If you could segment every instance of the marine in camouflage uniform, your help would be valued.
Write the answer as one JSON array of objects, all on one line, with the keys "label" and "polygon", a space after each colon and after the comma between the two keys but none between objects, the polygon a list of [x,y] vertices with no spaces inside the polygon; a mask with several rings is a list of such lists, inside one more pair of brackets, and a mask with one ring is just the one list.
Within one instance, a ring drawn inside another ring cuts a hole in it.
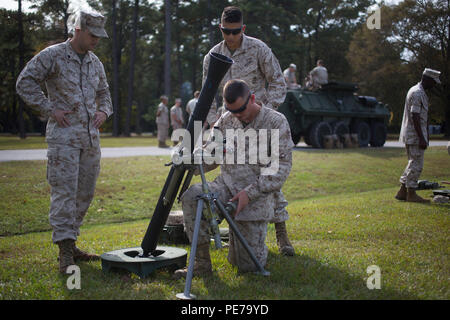
[{"label": "marine in camouflage uniform", "polygon": [[[255,95],[257,103],[276,110],[279,105],[283,103],[287,92],[287,85],[279,63],[272,51],[265,43],[258,39],[244,35],[245,27],[242,20],[242,14],[239,8],[235,7],[227,7],[222,14],[220,27],[224,40],[212,48],[210,52],[218,53],[230,57],[234,62],[219,85],[219,92],[221,92],[225,83],[231,79],[240,79],[245,81],[248,85],[251,91]],[[280,189],[275,196],[276,206],[276,211],[272,223],[275,223],[275,227],[277,236],[277,242],[281,253],[291,256],[294,255],[294,250],[288,238],[285,221],[289,220],[289,216],[286,207],[288,203]],[[221,116],[221,112],[217,112],[213,105],[206,121],[211,125]],[[203,68],[203,83],[206,79],[210,59],[209,53],[204,57]],[[238,30],[235,28],[241,28],[241,32],[235,35],[231,33],[226,35],[227,30]],[[236,46],[231,49],[229,47],[230,43]],[[238,37],[241,37],[241,42],[239,43]]]},{"label": "marine in camouflage uniform", "polygon": [[165,142],[168,136],[169,126],[169,111],[167,106],[166,105],[169,99],[165,96],[161,96],[160,99],[161,103],[158,105],[157,110],[156,116],[157,132],[157,137],[159,145],[159,147],[163,148],[167,148],[168,147]]},{"label": "marine in camouflage uniform", "polygon": [[424,153],[429,143],[428,124],[428,110],[429,104],[428,97],[425,91],[427,89],[431,89],[436,83],[440,83],[439,78],[440,72],[428,68],[423,71],[422,81],[409,89],[406,98],[401,130],[399,140],[405,144],[408,158],[408,163],[403,173],[400,178],[401,187],[395,198],[399,200],[405,200],[411,202],[429,202],[416,194],[415,191],[418,187],[418,180],[422,171],[424,162]]},{"label": "marine in camouflage uniform", "polygon": [[[249,202],[235,215],[234,219],[240,231],[254,252],[256,257],[263,267],[266,263],[268,251],[265,241],[268,223],[273,221],[276,202],[276,196],[290,173],[292,162],[292,152],[293,144],[288,123],[284,115],[268,107],[256,105],[255,95],[251,95],[248,101],[247,110],[238,114],[229,112],[225,112],[215,125],[215,129],[220,131],[223,137],[227,136],[226,130],[242,130],[244,134],[250,131],[255,132],[257,137],[262,129],[267,130],[268,141],[266,145],[271,146],[271,130],[278,130],[279,135],[278,164],[278,169],[270,174],[262,174],[262,170],[270,166],[259,161],[254,164],[249,159],[252,147],[249,143],[250,139],[245,139],[245,160],[243,164],[238,162],[238,139],[235,139],[230,149],[227,141],[227,153],[232,153],[234,160],[231,164],[226,161],[221,165],[221,174],[213,181],[208,183],[209,191],[216,194],[222,202],[239,199],[237,211],[240,210],[240,193],[246,193]],[[194,274],[197,275],[211,272],[211,264],[209,256],[209,248],[210,238],[207,221],[202,220],[199,233],[197,254],[194,266]],[[197,203],[197,196],[203,193],[201,184],[197,184],[190,187],[181,197],[186,231],[190,240],[192,240]],[[231,229],[228,259],[230,263],[237,266],[239,272],[257,271],[256,267],[244,248]],[[242,83],[247,97],[250,93],[244,81],[232,80],[229,85],[225,86],[225,90],[236,82]],[[227,104],[235,110],[235,105],[248,99],[239,95],[243,99]],[[251,120],[247,123],[243,120],[247,115]],[[179,274],[186,273],[186,269],[177,271]]]},{"label": "marine in camouflage uniform", "polygon": [[[181,108],[181,99],[177,97],[175,105],[170,109],[170,113],[171,123],[173,131],[177,129],[183,128],[184,121],[183,112]],[[172,134],[172,139],[174,146],[180,141],[176,140]]]},{"label": "marine in camouflage uniform", "polygon": [[[48,118],[46,130],[46,139],[48,146],[47,179],[51,187],[51,199],[49,221],[53,230],[52,239],[60,248],[60,271],[65,272],[68,265],[74,264],[77,259],[85,260],[98,259],[98,256],[89,254],[77,248],[75,242],[80,233],[80,226],[93,198],[96,182],[100,169],[100,144],[99,127],[112,113],[111,97],[103,65],[92,51],[100,37],[108,37],[103,28],[106,19],[98,14],[89,14],[79,11],[74,38],[62,43],[51,46],[43,50],[30,60],[19,76],[16,85],[17,92],[26,103],[40,112],[43,117]],[[48,96],[41,90],[40,84],[45,84]]]}]

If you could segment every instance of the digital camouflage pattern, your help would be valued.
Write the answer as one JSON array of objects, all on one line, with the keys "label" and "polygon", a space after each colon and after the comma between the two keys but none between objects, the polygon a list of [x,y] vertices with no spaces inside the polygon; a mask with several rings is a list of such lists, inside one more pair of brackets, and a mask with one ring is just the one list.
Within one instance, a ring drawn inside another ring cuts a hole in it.
[{"label": "digital camouflage pattern", "polygon": [[[289,175],[292,163],[292,149],[294,145],[291,138],[290,129],[286,118],[280,113],[267,107],[263,106],[259,113],[253,121],[244,127],[242,123],[229,112],[225,112],[215,125],[225,138],[227,129],[241,129],[244,133],[248,130],[255,130],[258,136],[260,129],[267,130],[268,141],[266,145],[271,146],[270,136],[271,130],[279,130],[279,167],[276,173],[272,175],[261,175],[261,169],[269,166],[259,162],[255,164],[249,164],[250,149],[256,147],[249,145],[249,138],[245,142],[245,154],[246,164],[238,164],[238,142],[235,138],[233,149],[235,159],[234,164],[225,164],[221,165],[221,175],[228,189],[233,195],[244,189],[246,190],[250,200],[249,205],[236,218],[236,220],[245,221],[269,221],[273,218],[273,214],[275,198],[274,192],[278,192]],[[228,154],[230,152],[229,147],[229,142],[228,140],[226,146]]]},{"label": "digital camouflage pattern", "polygon": [[158,124],[169,125],[169,111],[167,106],[162,103],[161,103],[158,105],[157,112],[161,112],[159,116],[156,116],[156,123]]},{"label": "digital camouflage pattern", "polygon": [[[267,221],[253,221],[249,222],[243,221],[235,221],[240,231],[252,249],[259,262],[264,266],[266,263],[268,250],[265,244],[265,239],[267,231]],[[191,243],[192,242],[197,204],[197,196],[203,193],[201,184],[195,184],[188,189],[182,196],[182,204],[185,230]],[[256,271],[256,267],[244,248],[230,228],[229,232],[230,236],[230,244],[228,256],[228,261],[232,264],[237,266],[241,272]],[[208,183],[209,191],[215,193],[220,200],[225,204],[232,197],[220,176],[215,180]],[[202,218],[199,232],[198,241],[198,246],[209,245],[210,241],[209,225],[207,221]],[[204,262],[200,258],[198,263]],[[195,266],[200,268],[203,266]]]},{"label": "digital camouflage pattern", "polygon": [[[170,110],[171,118],[171,123],[173,130],[178,129],[183,127],[184,120],[182,108],[174,105]],[[182,123],[180,124],[173,119],[173,117],[179,120],[181,120]]]},{"label": "digital camouflage pattern", "polygon": [[157,108],[157,112],[161,112],[159,116],[156,117],[157,131],[157,137],[158,141],[163,142],[165,142],[168,137],[169,127],[169,111],[167,107],[167,106],[162,103],[160,103]]},{"label": "digital camouflage pattern", "polygon": [[53,230],[52,239],[54,243],[64,239],[71,239],[76,240],[84,217],[88,209],[93,198],[97,179],[100,171],[100,164],[101,154],[99,146],[86,149],[75,148],[67,145],[50,144],[47,153],[48,158],[47,175],[48,182],[51,187],[51,200],[49,217],[49,221]]},{"label": "digital camouflage pattern", "polygon": [[[287,85],[279,63],[277,59],[269,47],[263,42],[255,38],[244,35],[241,46],[232,55],[223,40],[209,51],[214,52],[230,57],[234,62],[224,77],[219,86],[219,92],[223,92],[223,87],[228,80],[233,79],[240,79],[245,81],[250,89],[251,93],[255,94],[256,99],[267,107],[276,109],[279,105],[283,103],[287,92]],[[289,216],[286,210],[287,203],[280,189],[275,197],[277,202],[275,206],[276,210],[273,222],[280,222],[288,220]],[[206,121],[212,125],[222,115],[222,111],[216,111],[213,105]],[[206,79],[209,63],[209,53],[204,57],[203,70],[203,83]],[[266,90],[266,81],[268,85]]]},{"label": "digital camouflage pattern", "polygon": [[[250,203],[234,218],[241,232],[253,249],[258,260],[265,266],[267,255],[267,248],[264,243],[267,231],[267,223],[274,218],[275,197],[289,175],[292,164],[292,152],[293,144],[288,123],[284,115],[263,106],[256,118],[244,128],[241,122],[228,112],[222,115],[215,127],[226,137],[226,129],[258,130],[263,129],[279,129],[279,168],[273,175],[261,175],[261,168],[269,166],[258,162],[254,164],[249,164],[249,157],[250,147],[246,138],[245,153],[245,164],[237,164],[236,160],[233,165],[225,163],[221,165],[221,174],[213,181],[208,183],[209,191],[216,194],[221,201],[225,203],[241,190],[245,189],[249,197]],[[197,202],[197,196],[203,193],[201,184],[197,184],[190,187],[181,197],[186,229],[189,239],[192,240]],[[233,264],[237,265],[241,271],[248,271],[255,270],[255,266],[237,239],[230,235],[230,246],[228,260]],[[208,223],[202,219],[199,237],[199,244],[209,243]],[[238,150],[237,140],[235,140],[232,149]],[[228,145],[226,152],[230,152]]]},{"label": "digital camouflage pattern", "polygon": [[[104,69],[102,64],[94,53],[88,51],[82,62],[68,41],[51,46],[43,50],[30,60],[19,76],[16,85],[17,92],[26,103],[40,112],[42,116],[48,118],[46,137],[48,144],[47,178],[51,188],[51,200],[49,216],[49,220],[53,230],[52,238],[54,243],[67,239],[77,240],[80,226],[93,198],[97,178],[99,173],[101,156],[99,131],[93,124],[95,113],[102,110],[108,117],[112,114],[112,107],[109,89]],[[56,121],[51,115],[55,109],[71,111],[66,117],[70,124],[69,128],[60,127]],[[40,84],[45,84],[47,91],[47,97],[41,89]]]},{"label": "digital camouflage pattern", "polygon": [[[17,92],[28,105],[39,111],[44,118],[48,118],[46,133],[46,142],[62,144],[80,148],[86,148],[99,145],[99,130],[93,126],[95,111],[102,111],[109,117],[112,113],[112,104],[108,85],[103,65],[95,54],[89,51],[84,58],[82,63],[70,44],[69,39],[66,42],[54,45],[43,50],[30,60],[19,76],[16,85]],[[71,125],[67,128],[60,127],[50,114],[56,109],[74,112],[66,115]],[[45,83],[48,96],[47,98],[39,85]]]},{"label": "digital camouflage pattern", "polygon": [[408,158],[408,163],[399,181],[403,184],[408,188],[418,189],[418,181],[420,176],[423,169],[424,161],[424,154],[425,150],[420,148],[419,145],[406,145],[406,150]]},{"label": "digital camouflage pattern", "polygon": [[[219,86],[219,92],[221,93],[226,82],[232,79],[240,79],[245,81],[248,85],[251,91],[255,96],[257,101],[269,107],[276,108],[284,102],[285,97],[287,90],[287,86],[281,68],[277,59],[270,48],[266,44],[260,40],[243,34],[242,44],[232,55],[224,41],[221,42],[212,48],[209,52],[213,52],[221,54],[231,58],[234,62],[222,80]],[[210,59],[208,54],[204,57],[203,68],[203,84],[206,79]],[[266,81],[268,85],[266,90]]]},{"label": "digital camouflage pattern", "polygon": [[405,100],[405,104],[399,141],[404,143],[408,145],[415,144],[419,145],[419,137],[414,127],[412,113],[418,113],[420,116],[420,124],[424,138],[428,143],[428,133],[427,129],[428,117],[428,108],[429,104],[427,95],[426,95],[425,91],[420,82],[409,89]]},{"label": "digital camouflage pattern", "polygon": [[421,82],[419,82],[408,91],[405,101],[405,104],[401,130],[399,140],[405,144],[408,158],[408,163],[400,179],[401,183],[405,184],[407,188],[412,188],[416,189],[418,186],[418,180],[423,169],[424,159],[424,154],[425,150],[419,147],[419,137],[414,127],[412,113],[417,113],[420,117],[420,125],[424,139],[428,142],[428,109],[429,101]]}]

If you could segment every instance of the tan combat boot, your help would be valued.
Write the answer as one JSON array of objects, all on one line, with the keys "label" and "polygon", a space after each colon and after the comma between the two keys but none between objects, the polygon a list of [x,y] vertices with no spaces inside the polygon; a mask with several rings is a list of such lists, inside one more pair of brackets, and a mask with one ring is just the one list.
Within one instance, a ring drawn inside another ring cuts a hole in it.
[{"label": "tan combat boot", "polygon": [[399,200],[405,201],[407,198],[407,189],[405,185],[406,184],[401,184],[400,190],[397,193],[395,197],[398,201]]},{"label": "tan combat boot", "polygon": [[295,252],[288,238],[285,222],[278,222],[280,223],[275,223],[276,236],[279,249],[280,253],[287,256],[294,256]]},{"label": "tan combat boot", "polygon": [[416,193],[416,189],[412,188],[407,188],[407,194],[406,201],[409,202],[427,203],[431,202],[429,201],[431,200],[424,199],[418,195]]},{"label": "tan combat boot", "polygon": [[68,266],[76,264],[75,263],[73,257],[73,246],[75,241],[71,239],[65,239],[58,242],[56,243],[59,247],[59,271],[64,274],[65,274]]},{"label": "tan combat boot", "polygon": [[[197,249],[194,264],[194,269],[193,276],[206,276],[212,274],[212,267],[209,250],[210,245],[209,244],[202,244],[197,246]],[[184,267],[186,268],[176,270],[174,273],[174,278],[177,279],[182,278],[186,278],[188,270],[188,267]]]},{"label": "tan combat boot", "polygon": [[72,246],[73,253],[73,257],[74,261],[95,261],[100,259],[100,256],[98,255],[89,253],[84,251],[80,249],[76,246],[75,242],[73,242],[73,248]]}]

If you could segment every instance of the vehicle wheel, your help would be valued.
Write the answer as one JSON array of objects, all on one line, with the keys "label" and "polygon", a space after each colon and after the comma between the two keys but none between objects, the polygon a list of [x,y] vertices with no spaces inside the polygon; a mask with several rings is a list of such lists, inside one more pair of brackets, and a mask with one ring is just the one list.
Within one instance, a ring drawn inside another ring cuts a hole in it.
[{"label": "vehicle wheel", "polygon": [[336,135],[340,138],[342,139],[342,136],[350,133],[350,130],[348,126],[345,122],[341,121],[336,121],[332,126],[332,133]]},{"label": "vehicle wheel", "polygon": [[311,128],[308,133],[308,139],[311,144],[314,148],[323,148],[323,137],[326,135],[331,135],[332,133],[332,129],[329,123],[322,121],[318,122],[316,122]]},{"label": "vehicle wheel", "polygon": [[373,147],[380,147],[384,145],[386,140],[387,134],[387,129],[386,125],[382,122],[374,122],[371,127],[371,136],[370,145]]},{"label": "vehicle wheel", "polygon": [[356,133],[358,135],[359,145],[361,147],[367,147],[369,143],[371,140],[371,129],[368,123],[364,121],[360,120],[354,123],[352,127],[352,133]]},{"label": "vehicle wheel", "polygon": [[291,134],[292,140],[296,146],[300,141],[301,137],[301,135],[299,134],[292,134],[294,133]]}]

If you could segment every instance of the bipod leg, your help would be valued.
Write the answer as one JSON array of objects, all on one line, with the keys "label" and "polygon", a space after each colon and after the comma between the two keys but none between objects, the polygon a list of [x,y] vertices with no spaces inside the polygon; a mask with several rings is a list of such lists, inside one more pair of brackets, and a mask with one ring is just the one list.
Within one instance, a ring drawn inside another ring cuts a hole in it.
[{"label": "bipod leg", "polygon": [[189,259],[189,263],[188,270],[186,277],[185,288],[183,293],[177,293],[176,297],[183,300],[191,300],[196,299],[196,296],[190,293],[193,275],[196,252],[201,221],[203,208],[203,199],[199,199],[197,203],[197,208],[193,234]]},{"label": "bipod leg", "polygon": [[244,237],[243,237],[234,221],[230,216],[219,199],[215,199],[216,205],[228,223],[231,228],[238,238],[238,239],[244,247],[252,260],[255,264],[259,271],[257,273],[265,276],[269,276],[270,272],[265,270],[254,254],[252,249],[248,244]]}]

